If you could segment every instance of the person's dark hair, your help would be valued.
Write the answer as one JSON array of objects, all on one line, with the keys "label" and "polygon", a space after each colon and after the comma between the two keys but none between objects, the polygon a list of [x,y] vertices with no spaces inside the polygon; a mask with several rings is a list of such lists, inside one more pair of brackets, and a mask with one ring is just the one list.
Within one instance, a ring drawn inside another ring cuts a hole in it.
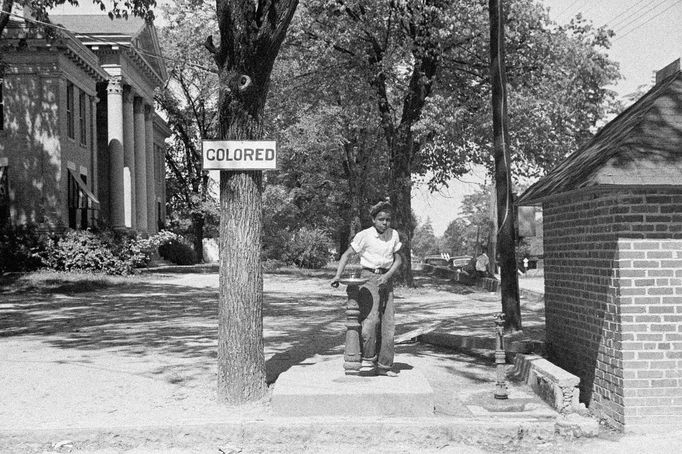
[{"label": "person's dark hair", "polygon": [[392,213],[393,212],[393,208],[388,199],[381,201],[370,208],[370,214],[372,218],[375,218],[380,212],[384,211]]}]

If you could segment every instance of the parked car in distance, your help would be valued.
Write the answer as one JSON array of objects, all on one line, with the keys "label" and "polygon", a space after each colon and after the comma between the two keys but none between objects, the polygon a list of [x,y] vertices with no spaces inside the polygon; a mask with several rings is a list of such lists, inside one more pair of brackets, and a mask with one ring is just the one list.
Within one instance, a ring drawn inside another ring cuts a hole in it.
[{"label": "parked car in distance", "polygon": [[425,264],[433,266],[444,267],[450,267],[450,261],[445,258],[439,255],[430,255],[432,256],[427,256],[424,258],[422,263]]},{"label": "parked car in distance", "polygon": [[445,267],[453,269],[460,269],[466,265],[473,258],[470,256],[459,256],[446,258],[442,256],[438,255],[432,255],[424,258],[422,263],[428,265],[441,267]]},{"label": "parked car in distance", "polygon": [[458,256],[454,257],[450,257],[450,267],[454,269],[461,269],[465,266],[471,261],[472,257],[470,256]]}]

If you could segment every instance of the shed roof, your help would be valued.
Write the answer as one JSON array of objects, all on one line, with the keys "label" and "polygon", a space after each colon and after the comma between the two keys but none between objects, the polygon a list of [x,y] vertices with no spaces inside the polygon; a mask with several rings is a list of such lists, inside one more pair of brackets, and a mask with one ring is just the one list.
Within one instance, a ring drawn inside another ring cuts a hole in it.
[{"label": "shed roof", "polygon": [[518,200],[518,205],[531,205],[540,203],[545,198],[570,191],[600,185],[682,185],[682,75],[678,66],[676,71],[661,81],[635,103],[605,126],[583,147],[571,155],[550,172],[525,191]]}]

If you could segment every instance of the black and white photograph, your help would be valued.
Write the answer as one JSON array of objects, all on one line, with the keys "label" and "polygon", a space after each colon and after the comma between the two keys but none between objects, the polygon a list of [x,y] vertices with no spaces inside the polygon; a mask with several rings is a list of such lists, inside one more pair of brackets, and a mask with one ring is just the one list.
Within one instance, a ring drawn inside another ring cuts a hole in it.
[{"label": "black and white photograph", "polygon": [[0,0],[0,454],[356,454],[664,454],[680,452],[682,437],[682,0]]}]

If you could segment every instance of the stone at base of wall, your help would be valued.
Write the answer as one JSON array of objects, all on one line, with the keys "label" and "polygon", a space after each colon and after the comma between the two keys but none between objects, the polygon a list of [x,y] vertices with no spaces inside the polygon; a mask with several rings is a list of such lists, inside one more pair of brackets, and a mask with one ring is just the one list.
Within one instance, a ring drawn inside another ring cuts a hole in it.
[{"label": "stone at base of wall", "polygon": [[568,438],[595,437],[599,435],[599,424],[597,420],[588,416],[583,416],[577,413],[572,413],[558,416],[555,423],[555,433],[563,437]]},{"label": "stone at base of wall", "polygon": [[579,403],[579,387],[580,378],[564,370],[538,355],[516,354],[515,361],[514,374],[525,381],[539,396],[559,412],[566,414],[580,412],[585,412],[584,405]]}]

